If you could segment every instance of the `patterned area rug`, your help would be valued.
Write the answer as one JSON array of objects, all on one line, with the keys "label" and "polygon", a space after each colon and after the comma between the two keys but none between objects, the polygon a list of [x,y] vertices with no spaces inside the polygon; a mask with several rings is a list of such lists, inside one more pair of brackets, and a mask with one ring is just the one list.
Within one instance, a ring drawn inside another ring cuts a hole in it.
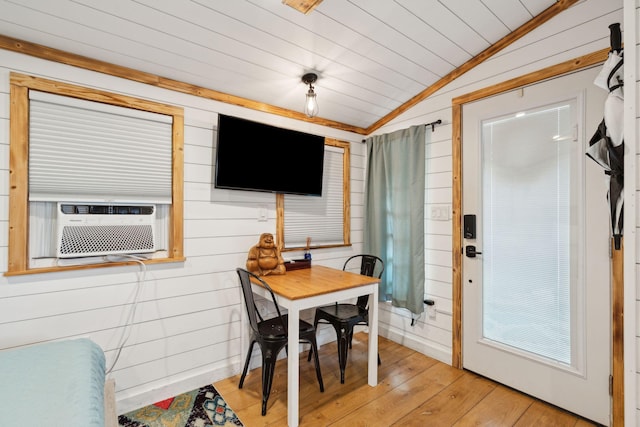
[{"label": "patterned area rug", "polygon": [[203,387],[119,416],[119,425],[125,427],[194,427],[217,426],[243,426],[242,422],[238,419],[236,415],[212,385]]}]

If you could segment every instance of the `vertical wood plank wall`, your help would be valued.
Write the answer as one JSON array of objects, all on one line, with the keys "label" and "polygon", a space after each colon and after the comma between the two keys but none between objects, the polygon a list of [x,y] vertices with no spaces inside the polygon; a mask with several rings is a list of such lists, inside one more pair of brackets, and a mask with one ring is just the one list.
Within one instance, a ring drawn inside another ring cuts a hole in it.
[{"label": "vertical wood plank wall", "polygon": [[[185,185],[184,226],[186,263],[169,266],[148,266],[132,333],[114,371],[119,413],[239,372],[242,360],[241,325],[242,308],[234,268],[244,264],[246,253],[263,231],[275,233],[275,195],[212,189],[212,179],[217,113],[232,114],[351,142],[351,235],[353,247],[314,251],[313,262],[338,267],[349,254],[361,251],[365,153],[362,136],[207,100],[0,50],[0,221],[7,230],[8,200],[9,101],[8,73],[12,70],[185,107]],[[622,0],[590,0],[581,2],[464,75],[375,133],[385,133],[442,118],[443,124],[436,127],[427,146],[426,213],[431,207],[452,206],[451,100],[457,96],[608,47],[608,24],[622,21]],[[130,310],[139,270],[133,266],[86,271],[0,278],[0,349],[63,338],[89,336],[104,348],[108,363],[114,359],[126,316]],[[381,303],[380,334],[445,362],[451,363],[452,252],[452,222],[426,218],[426,297],[436,300],[435,310],[425,313],[413,327],[409,314]],[[7,232],[0,233],[0,269],[7,270]],[[335,339],[330,330],[324,328],[319,336],[320,343]],[[268,207],[268,222],[258,222],[258,208]]]}]

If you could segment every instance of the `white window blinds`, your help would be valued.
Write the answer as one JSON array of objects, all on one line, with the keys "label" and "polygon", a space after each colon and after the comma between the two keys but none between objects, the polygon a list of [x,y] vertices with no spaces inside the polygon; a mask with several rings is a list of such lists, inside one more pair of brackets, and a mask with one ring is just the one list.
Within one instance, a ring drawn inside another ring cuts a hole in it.
[{"label": "white window blinds", "polygon": [[571,136],[577,109],[575,104],[562,103],[529,110],[522,116],[486,120],[482,122],[482,192],[483,234],[482,287],[483,338],[570,365],[579,350],[576,346],[575,309],[582,284],[579,280],[582,261],[579,255],[583,246],[580,219],[585,214],[579,211],[581,173],[579,165],[584,162],[584,155]]},{"label": "white window blinds", "polygon": [[344,187],[343,176],[344,149],[342,148],[325,145],[322,197],[290,195],[285,195],[284,200],[285,209],[284,218],[284,236],[285,248],[302,247],[306,246],[306,239],[310,236],[312,246],[340,244],[344,244],[344,208],[343,195]]},{"label": "white window blinds", "polygon": [[29,201],[114,202],[144,202],[164,204],[171,204],[172,174],[172,116],[165,115],[30,90],[29,145]]}]

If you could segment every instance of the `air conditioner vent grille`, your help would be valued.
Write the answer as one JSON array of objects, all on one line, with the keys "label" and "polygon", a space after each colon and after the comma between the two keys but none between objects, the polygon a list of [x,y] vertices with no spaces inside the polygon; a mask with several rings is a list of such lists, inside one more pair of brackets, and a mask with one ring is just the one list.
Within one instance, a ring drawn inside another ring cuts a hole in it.
[{"label": "air conditioner vent grille", "polygon": [[100,256],[106,255],[152,253],[156,251],[156,218],[155,205],[82,204],[74,203],[58,203],[57,220],[57,231],[56,254],[58,258],[66,258]]},{"label": "air conditioner vent grille", "polygon": [[60,243],[59,252],[61,257],[78,256],[91,256],[122,253],[148,252],[155,250],[152,225],[93,225],[71,226],[66,225],[63,230]]}]

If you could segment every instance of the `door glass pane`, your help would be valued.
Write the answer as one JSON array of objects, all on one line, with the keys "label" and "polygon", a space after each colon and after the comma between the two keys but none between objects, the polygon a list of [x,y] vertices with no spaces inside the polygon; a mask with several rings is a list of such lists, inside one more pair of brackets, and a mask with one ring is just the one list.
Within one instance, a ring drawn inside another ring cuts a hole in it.
[{"label": "door glass pane", "polygon": [[572,175],[576,169],[572,164],[577,148],[573,137],[575,104],[566,102],[504,117],[482,121],[483,219],[482,229],[483,269],[483,335],[486,339],[563,363],[572,364],[572,318],[571,314],[572,288],[572,258],[576,249],[572,245],[572,221],[576,214],[572,209]]}]

